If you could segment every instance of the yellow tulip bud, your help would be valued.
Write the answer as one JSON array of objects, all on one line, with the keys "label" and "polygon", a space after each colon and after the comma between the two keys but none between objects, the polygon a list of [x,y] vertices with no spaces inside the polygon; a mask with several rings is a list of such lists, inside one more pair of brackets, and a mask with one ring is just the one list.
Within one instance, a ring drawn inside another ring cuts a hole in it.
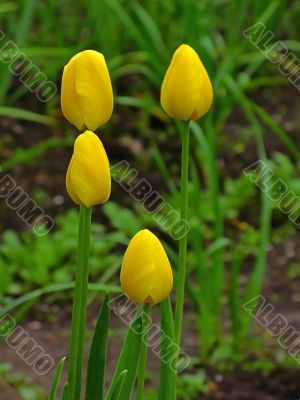
[{"label": "yellow tulip bud", "polygon": [[140,304],[156,304],[168,297],[172,289],[173,283],[173,277],[171,267],[168,258],[162,245],[158,238],[149,230],[145,229],[138,232],[131,240],[125,253],[121,269],[121,285],[124,292],[130,299]]},{"label": "yellow tulip bud", "polygon": [[74,151],[66,175],[66,187],[69,195],[74,202],[79,205],[82,204],[89,207],[106,202],[110,196],[111,186],[110,165],[105,150],[99,138],[92,131],[86,131],[78,136],[74,145]]},{"label": "yellow tulip bud", "polygon": [[164,79],[161,90],[161,103],[163,108],[170,117],[182,120],[196,120],[208,112],[211,106],[213,98],[213,92],[211,83],[208,75],[197,53],[190,46],[183,44],[178,48],[174,54]]},{"label": "yellow tulip bud", "polygon": [[86,128],[93,131],[105,123],[110,119],[113,109],[113,95],[111,82],[104,56],[100,53],[92,50],[86,50],[75,55],[64,68],[62,80],[61,95],[61,105],[63,113],[68,121],[74,125],[80,130]]}]

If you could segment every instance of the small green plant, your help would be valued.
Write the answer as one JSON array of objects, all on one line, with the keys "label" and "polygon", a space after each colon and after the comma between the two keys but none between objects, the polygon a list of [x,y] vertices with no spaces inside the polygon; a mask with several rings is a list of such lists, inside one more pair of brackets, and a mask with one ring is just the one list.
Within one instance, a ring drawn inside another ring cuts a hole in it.
[{"label": "small green plant", "polygon": [[28,381],[25,374],[17,372],[11,372],[12,365],[8,363],[0,363],[0,376],[1,392],[4,396],[11,397],[12,393],[18,393],[20,400],[44,400],[45,398],[42,389],[33,383]]},{"label": "small green plant", "polygon": [[185,374],[179,377],[177,382],[178,400],[195,400],[199,399],[201,395],[205,394],[207,391],[207,386],[208,384],[206,374],[202,371],[197,372],[199,373],[193,374]]},{"label": "small green plant", "polygon": [[[57,217],[55,229],[46,236],[42,237],[35,235],[30,232],[24,232],[19,236],[13,231],[9,230],[4,232],[0,246],[0,297],[22,295],[38,287],[41,288],[53,284],[73,281],[74,274],[74,266],[76,258],[77,236],[75,228],[78,222],[78,216],[74,210],[70,210],[63,215]],[[107,282],[113,276],[115,271],[120,266],[120,259],[118,255],[118,249],[120,245],[126,243],[128,239],[128,232],[108,232],[104,225],[94,223],[91,230],[92,237],[90,265],[91,271],[91,280],[95,282],[101,277],[101,283]]]}]

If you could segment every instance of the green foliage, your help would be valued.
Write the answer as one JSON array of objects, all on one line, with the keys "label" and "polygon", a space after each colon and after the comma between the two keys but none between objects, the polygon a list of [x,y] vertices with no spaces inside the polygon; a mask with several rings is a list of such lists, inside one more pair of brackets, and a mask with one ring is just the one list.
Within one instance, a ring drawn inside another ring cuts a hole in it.
[{"label": "green foliage", "polygon": [[177,384],[178,400],[194,400],[199,399],[201,395],[206,393],[207,389],[207,379],[205,373],[202,371],[200,371],[196,374],[185,374],[179,377]]},{"label": "green foliage", "polygon": [[[169,396],[170,398],[174,398],[174,390],[176,387],[176,373],[172,367],[172,363],[161,362],[160,369],[160,381],[158,393],[158,400],[162,400]],[[164,334],[174,342],[175,340],[174,324],[172,308],[170,299],[168,298],[163,301],[160,305],[161,317],[161,329]],[[164,339],[161,343],[160,355],[162,359],[168,359],[169,345],[169,341],[164,341]],[[175,355],[176,353],[176,347],[175,349]]]},{"label": "green foliage", "polygon": [[[203,394],[207,393],[208,387],[208,381],[206,375],[202,370],[194,374],[190,374],[186,373],[177,377],[177,400],[198,400]],[[148,389],[145,394],[145,400],[157,400],[157,391],[154,389]]]},{"label": "green foliage", "polygon": [[[10,230],[3,233],[0,249],[0,293],[2,297],[10,295],[20,295],[28,292],[36,287],[41,287],[57,283],[69,282],[74,278],[77,248],[77,234],[78,216],[76,210],[71,210],[64,215],[57,218],[55,229],[44,237],[40,237],[30,232],[25,232],[20,235]],[[104,225],[98,224],[92,224],[92,231],[90,269],[92,282],[102,277],[101,283],[110,278],[111,274],[120,266],[120,260],[118,253],[119,246],[127,243],[128,239],[126,232],[108,232]]]},{"label": "green foliage", "polygon": [[[0,379],[7,384],[7,391],[13,390],[14,387],[20,399],[21,400],[43,400],[45,399],[43,391],[36,384],[32,383],[28,383],[28,379],[26,379],[26,375],[22,373],[16,372],[11,372],[12,365],[8,363],[0,363]],[[4,387],[1,389],[4,396],[5,396],[5,384]],[[11,396],[11,392],[9,392],[7,396]]]},{"label": "green foliage", "polygon": [[86,400],[98,400],[103,398],[105,382],[106,361],[107,355],[107,346],[110,312],[108,304],[109,299],[108,295],[106,295],[98,318],[91,347],[89,358],[87,374],[86,395]]},{"label": "green foliage", "polygon": [[48,400],[54,400],[56,399],[56,395],[60,380],[62,371],[66,360],[66,357],[63,357],[58,364],[54,378],[52,383]]},{"label": "green foliage", "polygon": [[114,373],[109,389],[104,400],[112,400],[116,399],[123,400],[130,399],[133,391],[137,372],[142,338],[142,318],[141,314],[137,314],[136,318],[129,327],[126,334],[123,345]]}]

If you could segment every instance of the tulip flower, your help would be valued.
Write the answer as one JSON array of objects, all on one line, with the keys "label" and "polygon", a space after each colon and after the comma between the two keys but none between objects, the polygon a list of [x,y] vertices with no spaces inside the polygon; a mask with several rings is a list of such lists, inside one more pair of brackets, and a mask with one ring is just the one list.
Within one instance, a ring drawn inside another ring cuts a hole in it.
[{"label": "tulip flower", "polygon": [[106,202],[110,196],[111,186],[110,168],[108,158],[102,143],[95,133],[87,131],[78,136],[75,142],[73,155],[68,168],[66,178],[66,185],[68,193],[72,200],[77,204],[89,207]]},{"label": "tulip flower", "polygon": [[168,297],[172,289],[173,283],[173,279],[172,270],[168,258],[162,245],[158,238],[149,230],[145,229],[138,232],[131,240],[125,253],[121,269],[121,285],[124,292],[130,299],[140,304],[154,304],[159,303],[163,300]]},{"label": "tulip flower", "polygon": [[75,55],[64,68],[62,80],[61,97],[61,105],[63,113],[68,121],[74,125],[80,130],[86,128],[93,131],[105,123],[110,119],[113,108],[113,95],[111,82],[104,56],[100,53],[92,50],[86,50]]},{"label": "tulip flower", "polygon": [[213,98],[213,91],[210,79],[197,53],[189,45],[183,44],[178,48],[174,54],[169,67],[164,78],[161,90],[161,103],[163,108],[169,116],[181,120],[197,120],[209,111]]}]

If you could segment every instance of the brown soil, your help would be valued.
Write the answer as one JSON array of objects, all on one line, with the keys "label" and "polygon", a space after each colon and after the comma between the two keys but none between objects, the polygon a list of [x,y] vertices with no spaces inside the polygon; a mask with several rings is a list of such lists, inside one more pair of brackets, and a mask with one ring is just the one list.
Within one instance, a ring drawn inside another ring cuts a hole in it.
[{"label": "brown soil", "polygon": [[200,398],[204,400],[261,400],[295,400],[299,399],[300,388],[299,381],[299,370],[283,368],[278,368],[270,373],[266,373],[245,371],[238,369],[231,373],[221,374],[218,373],[211,376],[212,378],[212,382],[210,386],[211,393],[210,393]]}]

